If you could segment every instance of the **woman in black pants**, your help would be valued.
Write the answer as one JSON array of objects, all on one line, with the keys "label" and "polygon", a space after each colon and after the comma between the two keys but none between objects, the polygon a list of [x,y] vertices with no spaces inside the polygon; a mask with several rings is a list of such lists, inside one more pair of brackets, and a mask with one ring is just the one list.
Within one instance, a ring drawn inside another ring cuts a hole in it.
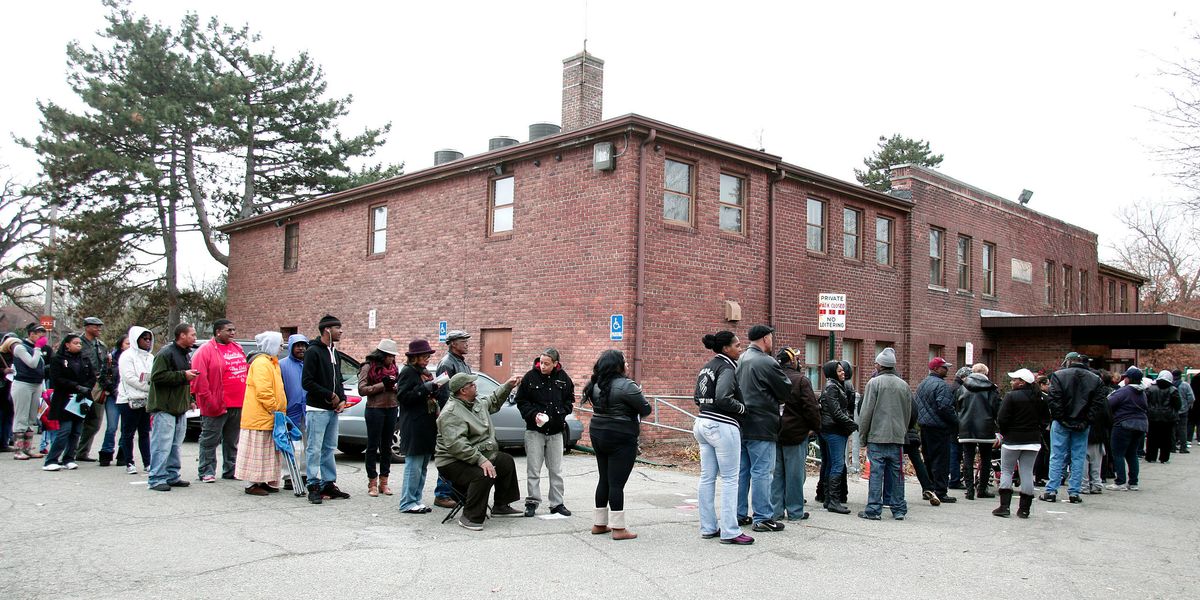
[{"label": "woman in black pants", "polygon": [[367,355],[359,373],[358,392],[367,402],[364,417],[368,432],[365,462],[368,479],[368,496],[377,497],[381,494],[392,495],[389,485],[392,442],[396,425],[398,406],[396,391],[399,370],[396,365],[397,345],[392,339],[382,339],[376,349]]},{"label": "woman in black pants", "polygon": [[591,377],[583,392],[584,401],[593,404],[593,416],[590,422],[589,433],[595,451],[599,473],[595,497],[595,517],[591,533],[600,534],[611,532],[614,540],[635,539],[636,535],[626,529],[623,491],[636,459],[641,417],[647,416],[653,411],[646,401],[639,386],[626,377],[625,356],[618,350],[605,350],[594,365]]}]

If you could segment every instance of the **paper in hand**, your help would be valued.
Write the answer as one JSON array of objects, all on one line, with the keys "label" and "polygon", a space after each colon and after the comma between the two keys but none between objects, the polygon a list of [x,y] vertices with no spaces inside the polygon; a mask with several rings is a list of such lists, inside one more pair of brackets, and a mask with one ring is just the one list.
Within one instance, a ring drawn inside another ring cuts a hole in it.
[{"label": "paper in hand", "polygon": [[435,384],[440,386],[446,384],[450,380],[450,376],[444,371],[443,373],[437,376],[434,380]]}]

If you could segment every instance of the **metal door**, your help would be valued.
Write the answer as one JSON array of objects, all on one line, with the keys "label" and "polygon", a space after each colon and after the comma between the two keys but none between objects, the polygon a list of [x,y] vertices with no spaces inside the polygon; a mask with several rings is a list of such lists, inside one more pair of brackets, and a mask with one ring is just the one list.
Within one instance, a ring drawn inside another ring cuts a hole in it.
[{"label": "metal door", "polygon": [[511,354],[512,342],[512,329],[482,329],[481,334],[481,354],[479,370],[500,382],[506,381],[512,374]]}]

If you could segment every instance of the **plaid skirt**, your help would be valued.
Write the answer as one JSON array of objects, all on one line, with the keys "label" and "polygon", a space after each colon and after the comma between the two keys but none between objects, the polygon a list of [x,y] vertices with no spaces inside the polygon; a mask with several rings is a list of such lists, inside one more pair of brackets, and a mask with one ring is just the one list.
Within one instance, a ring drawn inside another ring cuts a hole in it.
[{"label": "plaid skirt", "polygon": [[237,458],[235,466],[235,477],[240,480],[253,483],[278,482],[281,470],[281,454],[276,450],[271,430],[258,430],[240,429]]}]

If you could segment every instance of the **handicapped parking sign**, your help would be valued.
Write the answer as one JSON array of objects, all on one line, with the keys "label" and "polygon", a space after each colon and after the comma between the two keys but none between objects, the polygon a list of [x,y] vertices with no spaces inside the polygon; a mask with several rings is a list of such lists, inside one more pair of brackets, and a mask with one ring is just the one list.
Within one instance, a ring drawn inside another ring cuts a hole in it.
[{"label": "handicapped parking sign", "polygon": [[610,341],[619,341],[623,340],[623,315],[617,314],[611,316],[610,323]]},{"label": "handicapped parking sign", "polygon": [[440,321],[438,328],[438,338],[439,342],[445,342],[447,338],[448,330],[448,325],[447,321]]}]

